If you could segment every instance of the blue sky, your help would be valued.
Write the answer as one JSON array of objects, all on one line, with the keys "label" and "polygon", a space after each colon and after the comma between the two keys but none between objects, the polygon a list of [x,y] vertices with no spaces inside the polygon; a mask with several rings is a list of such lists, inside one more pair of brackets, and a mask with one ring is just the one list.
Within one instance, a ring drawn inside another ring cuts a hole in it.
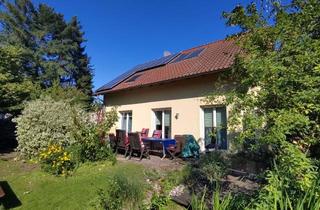
[{"label": "blue sky", "polygon": [[34,3],[45,3],[53,7],[58,12],[64,14],[67,21],[73,16],[77,16],[80,21],[87,40],[86,46],[86,50],[91,59],[91,63],[94,69],[94,89],[98,88],[120,74],[137,64],[163,56],[163,52],[167,50],[173,53],[199,45],[225,38],[229,34],[235,32],[235,28],[226,27],[225,22],[221,15],[223,11],[230,11],[238,4],[246,5],[250,1],[220,0],[90,0],[35,0]]}]

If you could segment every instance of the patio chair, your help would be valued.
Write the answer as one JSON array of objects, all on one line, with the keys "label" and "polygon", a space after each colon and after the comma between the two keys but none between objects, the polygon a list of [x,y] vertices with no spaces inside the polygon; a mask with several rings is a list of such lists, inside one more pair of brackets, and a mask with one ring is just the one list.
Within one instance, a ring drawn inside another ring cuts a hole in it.
[{"label": "patio chair", "polygon": [[153,135],[152,133],[152,138],[161,138],[162,136],[162,131],[160,130],[154,130]]},{"label": "patio chair", "polygon": [[125,130],[123,130],[117,129],[116,132],[116,140],[117,142],[116,153],[118,153],[118,150],[121,149],[125,151],[124,157],[125,156],[126,157],[129,150],[129,143],[127,135]]},{"label": "patio chair", "polygon": [[111,147],[113,151],[115,151],[117,147],[117,141],[116,137],[114,133],[110,133],[109,135],[109,139],[110,147]]},{"label": "patio chair", "polygon": [[[150,146],[153,151],[162,151],[162,144],[158,142],[152,142]],[[152,133],[152,138],[161,138],[162,136],[162,131],[160,130],[154,130],[153,135]]]},{"label": "patio chair", "polygon": [[174,138],[176,141],[176,145],[169,145],[168,149],[167,149],[173,159],[174,157],[175,156],[179,154],[180,155],[183,150],[183,149],[185,145],[186,140],[185,136],[181,135],[175,135]]},{"label": "patio chair", "polygon": [[146,144],[145,146],[141,138],[141,136],[138,132],[134,132],[132,133],[128,133],[128,136],[130,144],[130,148],[129,159],[131,159],[132,155],[133,152],[136,151],[140,153],[140,159],[141,161],[144,155],[149,159],[150,159],[149,152],[149,148]]},{"label": "patio chair", "polygon": [[[140,134],[141,136],[141,138],[148,138],[149,130],[148,128],[142,128],[142,130]],[[150,147],[150,142],[143,142],[143,144],[148,146],[149,149]]]},{"label": "patio chair", "polygon": [[149,129],[147,128],[143,128],[141,132],[141,137],[143,138],[144,137],[148,137]]}]

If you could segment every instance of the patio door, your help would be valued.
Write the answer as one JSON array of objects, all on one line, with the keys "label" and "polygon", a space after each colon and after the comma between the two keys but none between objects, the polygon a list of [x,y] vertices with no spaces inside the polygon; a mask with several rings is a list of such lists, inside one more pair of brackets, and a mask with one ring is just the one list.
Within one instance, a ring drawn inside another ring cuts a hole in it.
[{"label": "patio door", "polygon": [[154,111],[155,121],[155,129],[157,130],[161,130],[162,132],[162,137],[165,138],[171,138],[171,110],[156,110]]},{"label": "patio door", "polygon": [[121,129],[126,131],[128,134],[128,132],[132,132],[132,112],[121,112]]},{"label": "patio door", "polygon": [[215,148],[222,149],[226,150],[228,148],[227,135],[227,124],[226,107],[215,107],[213,108],[203,108],[204,118],[204,132],[205,146],[208,148]]}]

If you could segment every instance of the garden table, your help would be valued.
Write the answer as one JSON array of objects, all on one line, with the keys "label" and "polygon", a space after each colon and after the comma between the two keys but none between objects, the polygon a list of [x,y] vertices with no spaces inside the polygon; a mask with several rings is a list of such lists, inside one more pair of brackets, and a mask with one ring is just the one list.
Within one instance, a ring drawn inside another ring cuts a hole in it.
[{"label": "garden table", "polygon": [[145,137],[147,138],[142,138],[142,141],[147,142],[158,142],[162,144],[163,151],[163,155],[161,159],[162,161],[165,158],[167,153],[169,153],[170,154],[167,149],[170,145],[176,145],[176,143],[175,139],[167,138],[161,138]]}]

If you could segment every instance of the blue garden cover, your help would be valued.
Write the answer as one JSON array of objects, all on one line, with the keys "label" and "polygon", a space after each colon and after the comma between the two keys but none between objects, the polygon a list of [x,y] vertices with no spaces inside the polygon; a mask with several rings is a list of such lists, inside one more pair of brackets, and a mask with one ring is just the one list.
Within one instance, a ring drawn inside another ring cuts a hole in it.
[{"label": "blue garden cover", "polygon": [[184,135],[184,136],[186,140],[184,147],[182,151],[182,157],[186,158],[188,157],[192,157],[199,158],[200,151],[200,147],[193,135]]}]

